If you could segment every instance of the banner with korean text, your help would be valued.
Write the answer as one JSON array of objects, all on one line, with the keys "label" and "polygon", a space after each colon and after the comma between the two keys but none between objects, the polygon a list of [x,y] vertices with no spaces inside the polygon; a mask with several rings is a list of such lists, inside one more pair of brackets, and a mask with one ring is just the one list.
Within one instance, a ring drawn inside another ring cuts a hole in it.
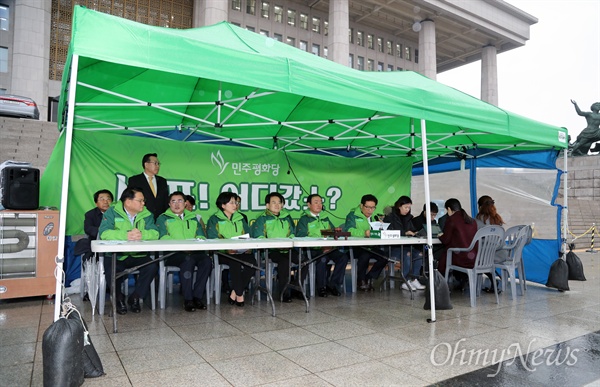
[{"label": "banner with korean text", "polygon": [[[73,138],[69,187],[67,224],[67,235],[83,234],[83,221],[85,212],[94,208],[93,193],[101,189],[111,189],[117,201],[127,184],[128,177],[142,172],[142,156],[147,153],[157,153],[161,163],[159,175],[167,179],[171,192],[178,190],[195,197],[197,208],[205,219],[217,211],[215,200],[221,191],[235,191],[242,198],[241,209],[251,222],[265,209],[264,198],[269,192],[278,191],[286,198],[285,208],[297,219],[306,208],[306,197],[312,193],[319,193],[324,199],[324,209],[329,212],[336,225],[343,223],[348,212],[358,205],[363,194],[374,194],[379,201],[376,213],[383,213],[385,207],[394,203],[399,196],[410,194],[412,158],[371,159],[313,155],[226,145],[212,145],[93,132],[75,131]],[[41,180],[40,205],[58,207],[60,203],[61,185],[64,151],[64,135],[61,135]]]}]

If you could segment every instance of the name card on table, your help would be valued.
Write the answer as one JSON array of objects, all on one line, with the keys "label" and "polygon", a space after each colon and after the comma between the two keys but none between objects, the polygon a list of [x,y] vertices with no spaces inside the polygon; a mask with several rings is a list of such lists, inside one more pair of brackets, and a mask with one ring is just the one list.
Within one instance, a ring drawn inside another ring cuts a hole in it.
[{"label": "name card on table", "polygon": [[370,234],[371,238],[384,239],[400,239],[401,237],[401,231],[399,230],[371,230]]}]

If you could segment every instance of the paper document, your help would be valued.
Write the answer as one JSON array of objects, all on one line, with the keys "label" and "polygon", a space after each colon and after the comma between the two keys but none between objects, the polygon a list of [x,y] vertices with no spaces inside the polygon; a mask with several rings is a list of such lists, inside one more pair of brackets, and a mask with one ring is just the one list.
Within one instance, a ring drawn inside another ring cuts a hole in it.
[{"label": "paper document", "polygon": [[369,222],[373,230],[387,230],[390,224],[391,223],[385,223],[377,221],[373,222]]}]

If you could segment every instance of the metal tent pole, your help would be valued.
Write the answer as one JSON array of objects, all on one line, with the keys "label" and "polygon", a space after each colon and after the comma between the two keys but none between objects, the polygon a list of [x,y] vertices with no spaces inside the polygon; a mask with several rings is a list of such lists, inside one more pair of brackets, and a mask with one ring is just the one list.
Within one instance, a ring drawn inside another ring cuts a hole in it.
[{"label": "metal tent pole", "polygon": [[69,83],[68,103],[66,132],[62,182],[61,189],[61,197],[59,217],[58,251],[57,252],[55,273],[56,281],[54,322],[60,317],[60,310],[62,302],[63,278],[63,269],[67,211],[68,185],[70,174],[70,169],[73,129],[74,113],[78,63],[79,55],[73,55],[70,69],[71,71]]}]

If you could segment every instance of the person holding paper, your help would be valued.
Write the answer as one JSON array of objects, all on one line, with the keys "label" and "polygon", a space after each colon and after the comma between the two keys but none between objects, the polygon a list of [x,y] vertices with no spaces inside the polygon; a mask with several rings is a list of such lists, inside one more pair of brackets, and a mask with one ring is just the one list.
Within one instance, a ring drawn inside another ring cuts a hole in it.
[{"label": "person holding paper", "polygon": [[[339,290],[343,283],[346,267],[349,260],[348,253],[328,248],[315,248],[310,250],[313,257],[323,254],[327,254],[316,261],[316,286],[319,297],[327,297],[329,293],[334,296],[340,296],[341,292]],[[334,230],[334,226],[326,214],[322,214],[323,206],[323,198],[317,194],[310,194],[307,199],[307,204],[308,210],[300,217],[296,229],[296,237],[303,237],[322,238],[321,230]],[[328,280],[328,275],[327,262],[331,260],[335,264],[333,272]]]},{"label": "person holding paper", "polygon": [[[404,290],[410,290],[409,287],[418,290],[422,290],[426,288],[418,280],[423,260],[423,254],[411,245],[407,246],[395,247],[391,250],[393,258],[402,259],[402,266],[403,276],[409,281],[401,284]],[[409,196],[401,196],[395,203],[390,214],[384,218],[384,222],[390,223],[389,230],[399,230],[403,236],[415,236],[416,234],[412,221],[413,217],[411,213],[412,201]]]},{"label": "person holding paper", "polygon": [[[207,223],[207,237],[210,239],[229,239],[250,233],[250,229],[244,217],[238,211],[237,194],[230,192],[221,192],[215,201],[218,209],[216,213],[210,217]],[[232,285],[232,289],[228,301],[231,305],[244,306],[244,291],[247,288],[254,273],[254,269],[228,257],[222,256],[220,261],[229,266]],[[240,260],[255,265],[257,264],[253,254],[248,252],[241,252],[234,250],[226,252]]]},{"label": "person holding paper", "polygon": [[[360,205],[351,211],[347,216],[343,228],[344,231],[350,232],[352,237],[362,237],[369,238],[371,229],[370,223],[376,220],[373,214],[377,206],[378,202],[377,198],[371,194],[362,196]],[[356,250],[357,266],[357,281],[360,290],[367,291],[373,290],[372,281],[377,279],[389,261],[377,254],[374,254],[375,248],[362,248]],[[376,261],[373,265],[371,269],[367,272],[371,258]]]},{"label": "person holding paper", "polygon": [[[179,274],[182,292],[184,299],[184,311],[193,312],[197,309],[207,310],[207,308],[203,301],[206,284],[212,268],[212,261],[205,252],[193,251],[177,252],[165,260],[165,265],[180,267]],[[194,212],[188,211],[185,207],[185,194],[177,190],[169,195],[169,208],[156,220],[161,240],[183,240],[196,238],[206,239],[205,233]],[[196,284],[193,283],[193,274],[197,266]]]}]

